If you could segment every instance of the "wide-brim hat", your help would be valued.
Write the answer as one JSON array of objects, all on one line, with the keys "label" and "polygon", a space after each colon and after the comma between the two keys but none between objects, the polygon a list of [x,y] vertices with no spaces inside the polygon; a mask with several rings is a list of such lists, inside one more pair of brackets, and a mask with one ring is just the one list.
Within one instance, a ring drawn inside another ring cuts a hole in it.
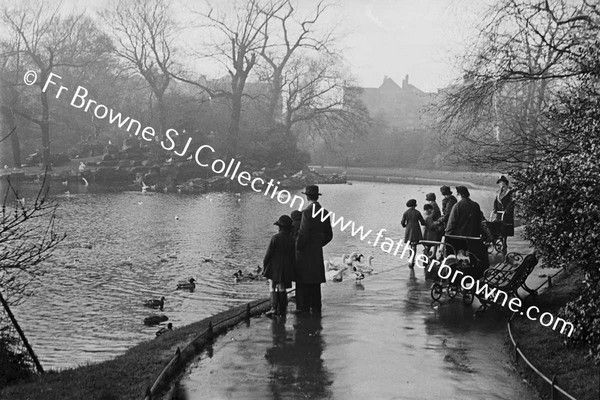
[{"label": "wide-brim hat", "polygon": [[283,215],[279,217],[279,219],[273,224],[282,227],[291,227],[292,225],[292,219],[287,215]]},{"label": "wide-brim hat", "polygon": [[306,188],[304,192],[302,192],[303,194],[308,195],[321,195],[323,194],[319,193],[319,187],[316,185],[308,185],[310,186],[306,186]]},{"label": "wide-brim hat", "polygon": [[505,182],[508,186],[509,182],[508,179],[503,175],[497,180],[496,184],[497,184],[501,182]]},{"label": "wide-brim hat", "polygon": [[452,192],[449,186],[443,185],[445,186],[441,186],[440,189],[442,195],[451,195],[452,193]]},{"label": "wide-brim hat", "polygon": [[463,186],[457,186],[456,188],[457,194],[468,197],[470,196],[470,194],[467,187]]},{"label": "wide-brim hat", "polygon": [[434,201],[436,200],[436,196],[435,193],[430,193],[426,194],[426,200],[429,201]]}]

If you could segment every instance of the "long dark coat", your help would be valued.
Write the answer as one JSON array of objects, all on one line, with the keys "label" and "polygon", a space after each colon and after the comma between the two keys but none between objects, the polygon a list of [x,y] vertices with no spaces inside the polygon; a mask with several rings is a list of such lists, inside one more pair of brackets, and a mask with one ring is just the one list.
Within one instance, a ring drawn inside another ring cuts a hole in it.
[{"label": "long dark coat", "polygon": [[495,212],[500,211],[504,211],[502,222],[502,236],[514,236],[514,211],[513,188],[508,188],[504,193],[500,190],[497,195],[494,201],[493,210]]},{"label": "long dark coat", "polygon": [[464,236],[479,237],[481,234],[482,213],[479,204],[468,198],[462,198],[457,204],[453,206],[446,228],[446,234],[460,236]]},{"label": "long dark coat", "polygon": [[405,243],[418,242],[422,239],[422,235],[421,228],[420,224],[425,225],[425,221],[419,211],[413,208],[409,208],[403,215],[401,222],[401,226],[405,228],[405,237],[404,239]]},{"label": "long dark coat", "polygon": [[286,288],[290,288],[293,277],[295,262],[295,243],[291,233],[283,232],[279,232],[272,237],[263,261],[264,276],[276,283],[285,283]]},{"label": "long dark coat", "polygon": [[[318,210],[322,208],[318,202],[314,202],[302,211],[302,217],[296,243],[296,252],[295,281],[299,283],[312,284],[318,284],[326,282],[323,252],[322,248],[332,240],[333,234],[330,219],[321,220],[321,215],[325,217],[328,213],[325,209],[321,209],[323,214],[317,214]],[[316,217],[313,218],[313,206]]]},{"label": "long dark coat", "polygon": [[442,216],[440,219],[443,223],[445,225],[447,224],[452,210],[454,205],[458,202],[455,196],[454,195],[450,195],[447,199],[445,196],[442,200]]},{"label": "long dark coat", "polygon": [[432,201],[428,203],[431,204],[433,206],[432,219],[434,221],[438,220],[442,215],[441,211],[436,201]]}]

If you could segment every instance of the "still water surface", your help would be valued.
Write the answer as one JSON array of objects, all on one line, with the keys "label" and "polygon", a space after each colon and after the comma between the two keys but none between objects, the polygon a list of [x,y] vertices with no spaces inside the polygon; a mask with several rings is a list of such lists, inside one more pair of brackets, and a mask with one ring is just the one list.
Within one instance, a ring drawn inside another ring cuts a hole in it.
[{"label": "still water surface", "polygon": [[[264,281],[235,283],[232,276],[240,267],[250,270],[261,264],[270,236],[276,231],[273,222],[282,214],[289,214],[290,208],[257,193],[212,193],[200,195],[185,195],[129,192],[113,193],[85,193],[86,188],[59,186],[52,189],[59,206],[57,213],[57,229],[68,234],[64,244],[56,251],[44,277],[31,285],[32,293],[14,311],[45,369],[58,369],[112,358],[140,341],[152,339],[157,328],[145,326],[141,321],[154,311],[143,306],[144,300],[166,296],[165,313],[176,328],[237,305],[267,295],[268,289]],[[385,227],[387,236],[396,241],[404,236],[400,221],[407,199],[416,198],[421,209],[427,192],[439,193],[439,187],[358,182],[353,185],[323,185],[321,203],[327,208],[376,232]],[[334,228],[334,239],[325,249],[325,257],[335,257],[354,251],[375,255],[374,266],[379,273],[405,267],[405,262]],[[471,190],[472,198],[479,203],[487,216],[491,211],[494,194],[491,190]],[[392,311],[401,315],[416,315],[426,319],[430,312],[407,304]],[[193,293],[175,290],[177,282],[194,277],[199,285]],[[70,248],[71,243],[92,242],[92,249]],[[397,288],[388,288],[406,297],[407,284],[399,284]],[[177,257],[161,263],[159,255],[177,252]],[[417,296],[428,297],[426,291],[410,292]],[[123,265],[130,256],[132,265]],[[207,256],[213,262],[204,262]]]}]

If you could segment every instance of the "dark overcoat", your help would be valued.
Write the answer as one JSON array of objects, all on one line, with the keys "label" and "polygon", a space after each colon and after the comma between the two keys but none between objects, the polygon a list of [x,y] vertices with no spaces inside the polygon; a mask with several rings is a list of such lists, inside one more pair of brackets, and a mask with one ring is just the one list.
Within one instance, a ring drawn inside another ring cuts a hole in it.
[{"label": "dark overcoat", "polygon": [[[323,253],[322,248],[332,240],[333,234],[330,219],[326,218],[323,222],[321,216],[325,217],[328,213],[318,202],[314,202],[302,211],[302,217],[296,243],[296,252],[295,281],[299,283],[312,284],[319,284],[326,281]],[[313,208],[316,216],[313,218]],[[322,214],[318,213],[320,209]]]},{"label": "dark overcoat", "polygon": [[285,232],[279,232],[272,237],[263,261],[264,276],[276,283],[284,283],[287,289],[291,287],[291,283],[294,279],[295,251],[295,243],[291,233]]},{"label": "dark overcoat", "polygon": [[446,228],[446,234],[452,235],[478,237],[481,235],[481,230],[482,214],[479,204],[466,197],[460,200],[457,204],[453,206]]},{"label": "dark overcoat", "polygon": [[458,202],[455,196],[451,194],[448,198],[444,197],[442,200],[442,217],[440,218],[442,222],[446,225],[449,219],[451,211],[452,211],[454,205]]},{"label": "dark overcoat", "polygon": [[421,225],[425,225],[425,222],[420,212],[413,208],[409,208],[403,215],[401,222],[401,226],[405,228],[405,237],[404,239],[405,243],[418,242],[422,240],[422,236]]},{"label": "dark overcoat", "polygon": [[499,211],[503,211],[504,213],[502,220],[502,236],[514,236],[514,211],[513,188],[507,188],[505,192],[499,191],[494,201],[493,210],[495,212]]},{"label": "dark overcoat", "polygon": [[431,204],[433,206],[432,219],[434,221],[438,220],[442,215],[441,211],[436,201],[432,201],[428,203]]}]

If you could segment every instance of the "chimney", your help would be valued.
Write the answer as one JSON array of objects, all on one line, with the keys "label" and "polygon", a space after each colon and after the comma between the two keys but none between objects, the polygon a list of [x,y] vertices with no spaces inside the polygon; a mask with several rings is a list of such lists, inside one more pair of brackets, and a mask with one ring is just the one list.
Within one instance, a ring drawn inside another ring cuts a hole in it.
[{"label": "chimney", "polygon": [[407,74],[404,79],[402,83],[402,87],[403,89],[408,87],[409,77],[409,75]]}]

